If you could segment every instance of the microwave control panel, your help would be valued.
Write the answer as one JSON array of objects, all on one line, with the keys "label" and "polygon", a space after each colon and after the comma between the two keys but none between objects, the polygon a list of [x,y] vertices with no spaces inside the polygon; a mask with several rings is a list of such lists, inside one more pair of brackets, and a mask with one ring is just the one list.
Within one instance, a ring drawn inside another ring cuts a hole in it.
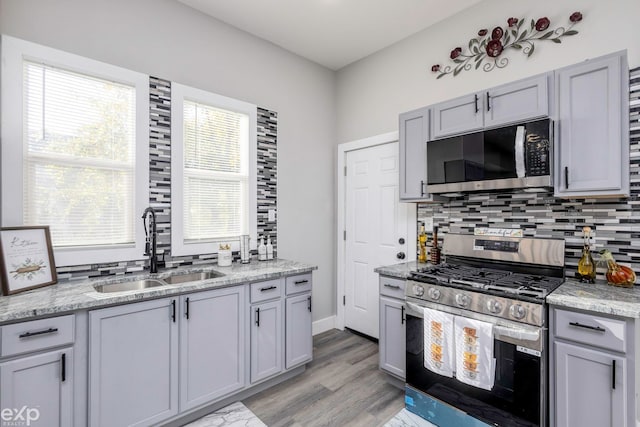
[{"label": "microwave control panel", "polygon": [[550,171],[550,160],[549,151],[550,145],[548,139],[535,138],[536,134],[532,139],[529,134],[527,137],[526,152],[526,164],[527,176],[534,176],[549,175]]}]

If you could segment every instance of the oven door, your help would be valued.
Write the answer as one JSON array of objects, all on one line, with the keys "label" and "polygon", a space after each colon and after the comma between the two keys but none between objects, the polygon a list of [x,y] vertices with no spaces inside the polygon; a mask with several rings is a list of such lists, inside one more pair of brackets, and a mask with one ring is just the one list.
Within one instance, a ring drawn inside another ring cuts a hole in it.
[{"label": "oven door", "polygon": [[[545,352],[546,330],[439,305],[417,300],[408,297],[406,314],[406,356],[407,408],[438,426],[476,426],[481,425],[518,427],[547,426],[546,403],[546,356]],[[424,306],[462,316],[494,323],[494,356],[496,360],[495,384],[490,392],[432,372],[424,367],[423,320],[422,310]]]}]

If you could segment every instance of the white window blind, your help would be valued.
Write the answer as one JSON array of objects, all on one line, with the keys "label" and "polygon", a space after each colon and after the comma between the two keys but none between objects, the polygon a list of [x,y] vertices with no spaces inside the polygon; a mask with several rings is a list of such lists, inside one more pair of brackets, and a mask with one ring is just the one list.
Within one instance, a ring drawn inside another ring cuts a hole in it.
[{"label": "white window blind", "polygon": [[54,246],[60,247],[131,244],[135,242],[134,210],[136,118],[136,86],[130,86],[37,63],[25,61],[23,66],[24,180],[23,224],[49,225]]},{"label": "white window blind", "polygon": [[183,145],[184,149],[183,192],[183,233],[184,243],[221,240],[249,233],[249,136],[249,115],[184,99],[183,107]]}]

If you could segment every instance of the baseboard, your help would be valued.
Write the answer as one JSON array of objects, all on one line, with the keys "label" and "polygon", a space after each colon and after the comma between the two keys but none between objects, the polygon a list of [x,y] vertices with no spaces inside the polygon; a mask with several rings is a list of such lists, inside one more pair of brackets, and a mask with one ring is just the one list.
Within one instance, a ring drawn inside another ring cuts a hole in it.
[{"label": "baseboard", "polygon": [[334,329],[335,325],[336,316],[334,315],[313,322],[312,327],[312,335],[316,336],[315,335]]}]

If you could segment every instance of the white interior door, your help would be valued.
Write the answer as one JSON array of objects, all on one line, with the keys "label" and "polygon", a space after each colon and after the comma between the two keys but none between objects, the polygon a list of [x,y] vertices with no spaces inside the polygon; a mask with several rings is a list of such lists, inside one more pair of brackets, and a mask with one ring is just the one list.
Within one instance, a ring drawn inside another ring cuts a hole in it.
[{"label": "white interior door", "polygon": [[375,338],[379,336],[379,302],[378,275],[374,272],[374,268],[401,262],[398,256],[399,252],[406,255],[408,247],[408,213],[409,205],[399,202],[398,142],[385,144],[346,152],[345,202],[346,232],[344,285],[345,289],[345,326]]}]

